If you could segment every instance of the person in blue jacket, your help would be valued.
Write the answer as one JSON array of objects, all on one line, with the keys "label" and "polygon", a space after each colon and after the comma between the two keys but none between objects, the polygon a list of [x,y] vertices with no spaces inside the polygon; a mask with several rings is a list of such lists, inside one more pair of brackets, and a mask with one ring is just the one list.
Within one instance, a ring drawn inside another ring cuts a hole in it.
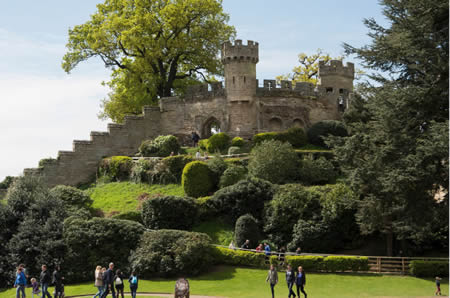
[{"label": "person in blue jacket", "polygon": [[22,293],[22,298],[24,298],[26,297],[25,293],[26,281],[26,277],[21,267],[19,267],[18,269],[17,267],[16,277],[14,285],[15,288],[16,286],[16,298],[20,298],[20,293]]},{"label": "person in blue jacket", "polygon": [[305,298],[307,297],[307,293],[304,290],[304,289],[306,282],[306,275],[304,271],[303,270],[302,266],[299,266],[298,269],[296,276],[295,282],[296,284],[297,296],[300,298],[300,296],[299,292],[301,291],[305,296]]},{"label": "person in blue jacket", "polygon": [[138,279],[137,275],[135,271],[134,270],[128,280],[130,284],[130,289],[132,298],[136,298],[136,294],[138,286]]}]

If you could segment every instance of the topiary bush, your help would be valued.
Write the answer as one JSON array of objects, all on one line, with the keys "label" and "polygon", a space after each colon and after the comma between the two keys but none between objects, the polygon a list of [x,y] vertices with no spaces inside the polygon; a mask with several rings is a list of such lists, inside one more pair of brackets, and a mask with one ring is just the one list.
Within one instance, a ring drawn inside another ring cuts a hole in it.
[{"label": "topiary bush", "polygon": [[347,131],[343,123],[339,121],[335,120],[324,120],[317,122],[310,127],[307,132],[307,137],[310,143],[319,146],[327,148],[329,147],[325,143],[324,138],[330,135],[335,136],[339,136],[344,137],[348,135]]},{"label": "topiary bush", "polygon": [[147,140],[143,142],[139,148],[139,153],[140,151],[141,156],[148,157],[164,157],[169,156],[173,151],[176,155],[180,150],[180,145],[177,138],[172,135],[168,135],[164,136],[159,136],[152,140]]},{"label": "topiary bush", "polygon": [[291,144],[278,141],[271,140],[269,141],[264,141],[253,148],[250,154],[250,159],[248,167],[249,174],[252,176],[263,179],[275,184],[282,184],[291,182],[297,179],[299,172],[299,165],[300,161]]},{"label": "topiary bush", "polygon": [[277,134],[279,133],[275,132],[266,132],[262,133],[259,133],[254,135],[252,139],[254,145],[256,145],[262,143],[263,141],[276,140]]},{"label": "topiary bush", "polygon": [[213,254],[215,263],[219,265],[244,266],[251,267],[264,268],[268,266],[265,263],[265,255],[262,253],[257,253],[248,251],[236,250],[220,247],[213,247]]},{"label": "topiary bush", "polygon": [[101,162],[99,168],[99,177],[106,177],[114,181],[122,181],[126,180],[130,177],[131,171],[133,164],[132,158],[127,156],[111,156],[113,157],[104,158]]},{"label": "topiary bush", "polygon": [[82,191],[74,187],[62,185],[59,185],[52,188],[49,192],[50,196],[53,198],[59,199],[66,203],[66,206],[70,207],[73,209],[89,209],[93,202],[89,195]]},{"label": "topiary bush", "polygon": [[273,188],[271,183],[257,178],[248,178],[233,185],[221,189],[214,194],[210,201],[219,214],[225,215],[230,220],[232,225],[242,215],[249,213],[257,219],[261,219],[265,202],[271,200],[273,195]]},{"label": "topiary bush", "polygon": [[210,170],[212,174],[212,178],[215,189],[218,185],[221,177],[225,170],[227,169],[228,165],[224,160],[223,158],[219,156],[215,156],[214,158],[208,160],[207,163],[208,167]]},{"label": "topiary bush", "polygon": [[244,142],[243,138],[239,137],[234,137],[231,142],[231,146],[237,147],[241,147],[244,146],[245,142]]},{"label": "topiary bush", "polygon": [[221,188],[229,186],[235,184],[241,180],[245,179],[247,175],[247,169],[242,166],[230,165],[224,172],[220,178],[219,187]]},{"label": "topiary bush", "polygon": [[261,237],[259,228],[258,224],[256,220],[251,214],[246,214],[239,217],[236,222],[234,231],[235,241],[236,246],[241,246],[248,239],[250,243],[250,247],[256,247]]},{"label": "topiary bush", "polygon": [[308,140],[306,135],[303,129],[299,127],[292,127],[285,131],[277,133],[277,134],[275,138],[276,139],[283,142],[289,142],[294,148],[298,148],[307,144]]},{"label": "topiary bush", "polygon": [[189,163],[184,167],[182,175],[182,185],[186,195],[197,198],[198,197],[205,196],[214,190],[214,183],[211,171],[206,163],[198,161],[194,161]]},{"label": "topiary bush", "polygon": [[332,162],[323,157],[316,159],[306,158],[301,160],[301,164],[299,172],[299,178],[301,182],[306,184],[313,185],[331,184],[335,182],[338,175],[337,171],[336,171]]},{"label": "topiary bush", "polygon": [[196,275],[205,271],[212,265],[213,261],[212,255],[211,240],[208,235],[201,233],[173,230],[156,230],[152,231],[147,231],[143,234],[141,239],[137,248],[130,257],[130,265],[133,270],[137,271],[142,278],[151,278],[157,276],[165,276]]},{"label": "topiary bush", "polygon": [[198,146],[199,148],[204,151],[207,151],[208,143],[208,139],[201,139],[200,141],[199,139]]},{"label": "topiary bush", "polygon": [[182,173],[185,166],[190,162],[194,161],[195,160],[191,157],[193,156],[185,155],[178,155],[174,156],[170,156],[163,159],[161,162],[167,166],[169,172],[176,178],[177,182],[180,182],[181,180]]},{"label": "topiary bush", "polygon": [[230,143],[230,136],[225,133],[221,132],[213,135],[208,139],[207,148],[206,148],[208,152],[213,153],[217,152],[218,151],[222,151],[227,149]]},{"label": "topiary bush", "polygon": [[240,154],[241,152],[241,148],[236,146],[232,146],[228,148],[228,155]]},{"label": "topiary bush", "polygon": [[119,214],[113,215],[112,218],[115,219],[125,220],[134,221],[143,224],[142,215],[143,214],[139,211],[126,211],[128,212],[123,212]]},{"label": "topiary bush", "polygon": [[411,274],[418,277],[433,277],[437,276],[442,277],[449,277],[449,260],[443,261],[431,261],[415,260],[411,260],[409,266]]},{"label": "topiary bush", "polygon": [[192,228],[198,213],[197,205],[194,199],[190,198],[185,198],[173,196],[166,196],[162,197],[157,197],[146,200],[142,206],[142,214],[143,224],[150,229],[174,229],[187,230]]}]

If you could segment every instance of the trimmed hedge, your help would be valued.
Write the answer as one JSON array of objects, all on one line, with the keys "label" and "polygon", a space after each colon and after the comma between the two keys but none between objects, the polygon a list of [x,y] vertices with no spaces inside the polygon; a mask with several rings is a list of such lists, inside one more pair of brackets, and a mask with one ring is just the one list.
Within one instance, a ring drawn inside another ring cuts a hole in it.
[{"label": "trimmed hedge", "polygon": [[433,277],[437,276],[442,277],[449,277],[449,261],[430,261],[416,260],[412,260],[409,265],[411,274],[418,277]]},{"label": "trimmed hedge", "polygon": [[188,155],[175,155],[177,156],[173,156],[165,157],[162,161],[162,163],[166,165],[168,169],[168,170],[177,180],[177,182],[181,181],[181,178],[184,167],[190,162],[194,161],[193,157]]},{"label": "trimmed hedge", "polygon": [[213,135],[208,139],[207,147],[207,151],[211,153],[216,153],[214,152],[226,150],[230,143],[230,136],[225,133],[221,132]]},{"label": "trimmed hedge", "polygon": [[297,148],[306,145],[308,142],[306,134],[302,128],[297,127],[293,127],[281,132],[271,132],[259,133],[254,135],[252,140],[255,145],[260,143],[264,141],[273,140],[277,140],[283,142],[289,142],[293,147]]},{"label": "trimmed hedge", "polygon": [[99,175],[107,177],[112,180],[121,181],[128,180],[133,166],[133,162],[131,157],[125,156],[113,156],[111,157],[105,158],[101,161],[99,169]]},{"label": "trimmed hedge", "polygon": [[207,149],[208,143],[208,139],[201,139],[200,141],[199,139],[198,146],[201,150],[206,151]]},{"label": "trimmed hedge", "polygon": [[184,167],[182,175],[182,185],[186,195],[197,198],[208,195],[214,188],[214,184],[212,179],[212,175],[211,171],[206,163],[198,161],[194,161],[189,163]]},{"label": "trimmed hedge", "polygon": [[244,142],[243,138],[239,137],[234,137],[231,142],[231,146],[237,147],[241,147],[244,146]]},{"label": "trimmed hedge", "polygon": [[228,155],[240,154],[241,152],[241,148],[237,146],[232,146],[228,148]]},{"label": "trimmed hedge", "polygon": [[267,267],[265,264],[265,255],[262,253],[258,253],[247,251],[228,249],[230,248],[214,247],[213,250],[213,256],[216,264],[239,266],[257,267],[262,268]]},{"label": "trimmed hedge", "polygon": [[252,139],[254,145],[261,143],[264,141],[272,140],[276,140],[277,132],[267,132],[263,133],[259,133],[254,135]]},{"label": "trimmed hedge", "polygon": [[159,136],[153,140],[147,140],[143,142],[139,148],[140,154],[145,157],[164,157],[169,156],[173,151],[176,155],[181,148],[177,138],[171,134],[166,136]]}]

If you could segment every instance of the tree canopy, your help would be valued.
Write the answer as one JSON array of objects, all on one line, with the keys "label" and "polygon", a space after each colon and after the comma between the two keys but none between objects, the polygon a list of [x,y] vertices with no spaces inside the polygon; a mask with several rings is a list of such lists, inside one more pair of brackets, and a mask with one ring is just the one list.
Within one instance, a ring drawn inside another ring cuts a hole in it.
[{"label": "tree canopy", "polygon": [[122,121],[125,114],[129,113],[140,114],[143,105],[156,103],[158,97],[171,96],[173,91],[183,90],[185,86],[200,79],[207,79],[209,75],[217,75],[222,73],[222,67],[218,55],[222,43],[235,36],[235,28],[227,24],[229,17],[223,11],[221,0],[107,0],[97,6],[97,10],[88,21],[69,30],[68,50],[63,59],[62,68],[69,73],[81,62],[93,57],[99,57],[104,63],[105,67],[112,69],[111,80],[106,83],[112,90],[108,97],[103,103],[103,110],[101,117],[109,117],[118,122]]}]

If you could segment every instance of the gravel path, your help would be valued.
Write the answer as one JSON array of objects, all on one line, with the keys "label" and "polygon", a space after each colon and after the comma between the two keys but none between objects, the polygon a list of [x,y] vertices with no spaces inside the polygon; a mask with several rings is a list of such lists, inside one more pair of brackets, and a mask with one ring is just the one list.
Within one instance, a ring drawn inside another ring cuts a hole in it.
[{"label": "gravel path", "polygon": [[[137,293],[137,296],[145,296],[152,297],[150,296],[163,297],[173,297],[174,295],[175,294],[159,293]],[[194,295],[190,295],[190,298],[224,298],[226,297],[216,296],[212,296]],[[86,297],[91,297],[95,294],[86,294],[88,295],[72,296],[64,296],[67,298]],[[125,292],[125,295],[129,295],[130,293]]]}]

